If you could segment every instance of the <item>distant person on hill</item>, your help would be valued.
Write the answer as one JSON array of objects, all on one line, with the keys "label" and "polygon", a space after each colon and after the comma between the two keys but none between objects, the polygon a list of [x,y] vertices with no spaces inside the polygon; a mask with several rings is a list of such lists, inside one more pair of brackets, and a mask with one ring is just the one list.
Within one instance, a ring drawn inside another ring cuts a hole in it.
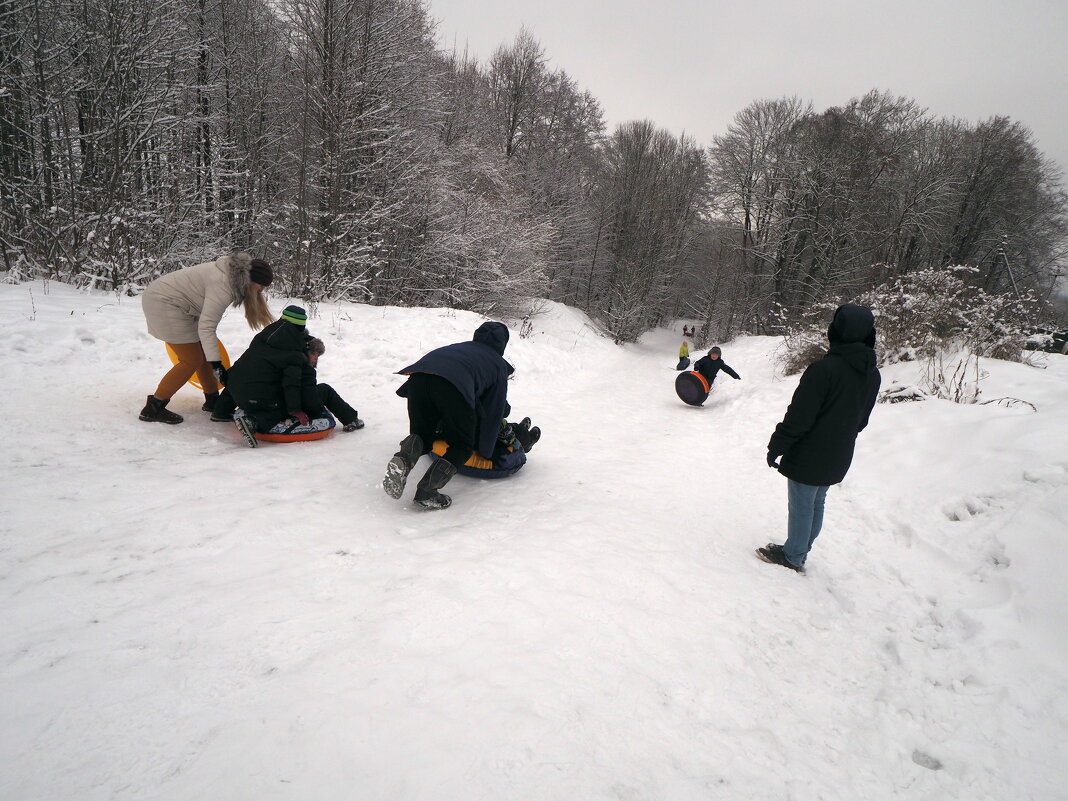
[{"label": "distant person on hill", "polygon": [[356,412],[330,385],[316,382],[318,358],[325,352],[325,343],[305,332],[306,314],[301,307],[288,306],[278,321],[260,333],[229,371],[229,384],[222,392],[211,418],[214,423],[234,420],[235,407],[240,406],[244,414],[236,419],[250,446],[256,447],[255,433],[303,433],[315,419],[324,418],[327,410],[335,416],[346,433],[360,429],[365,425]]},{"label": "distant person on hill", "polygon": [[721,370],[731,376],[736,380],[740,380],[740,376],[729,366],[722,360],[720,347],[712,347],[708,352],[708,354],[697,361],[694,366],[694,370],[702,375],[708,382],[710,387],[714,382],[717,374]]},{"label": "distant person on hill", "polygon": [[259,330],[273,321],[262,292],[272,283],[273,273],[268,264],[242,251],[161,276],[150,284],[141,297],[149,334],[169,344],[179,360],[163,378],[140,412],[139,420],[175,424],[183,423],[183,417],[164,408],[174,395],[196,372],[205,395],[203,411],[212,411],[219,396],[219,382],[226,383],[216,331],[228,306],[243,306],[249,326]]},{"label": "distant person on hill", "polygon": [[689,344],[684,340],[681,345],[679,351],[679,361],[677,366],[677,370],[684,370],[690,364],[689,355]]},{"label": "distant person on hill", "polygon": [[874,316],[868,308],[852,304],[838,307],[828,330],[829,348],[827,354],[805,370],[782,422],[778,424],[768,444],[767,463],[788,478],[788,535],[784,546],[773,543],[757,550],[757,555],[765,561],[803,573],[808,554],[822,526],[826,496],[829,486],[842,481],[851,465],[857,434],[866,427],[878,393],[881,377],[876,365]]},{"label": "distant person on hill", "polygon": [[383,489],[391,498],[400,499],[408,476],[420,457],[430,451],[436,439],[444,439],[449,445],[442,458],[434,460],[418,484],[414,502],[425,509],[442,509],[451,505],[451,497],[439,492],[476,451],[485,459],[492,460],[501,422],[511,410],[507,400],[507,381],[514,368],[502,358],[509,336],[508,328],[501,322],[486,322],[475,331],[472,341],[457,343],[432,350],[415,363],[397,372],[408,377],[396,394],[407,399],[410,432],[388,464],[383,481]]}]

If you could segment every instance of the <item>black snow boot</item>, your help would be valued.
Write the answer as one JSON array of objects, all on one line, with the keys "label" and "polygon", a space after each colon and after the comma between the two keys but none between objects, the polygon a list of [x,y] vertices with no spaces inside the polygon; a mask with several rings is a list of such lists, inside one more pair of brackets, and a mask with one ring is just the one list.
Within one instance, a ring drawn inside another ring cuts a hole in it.
[{"label": "black snow boot", "polygon": [[255,448],[259,445],[256,436],[256,424],[253,418],[241,411],[234,415],[233,420],[241,434],[250,448]]},{"label": "black snow boot", "polygon": [[524,419],[517,424],[513,424],[512,429],[515,436],[523,448],[524,452],[529,452],[533,446],[540,439],[541,433],[540,428],[536,426],[531,428],[531,421],[529,417]]},{"label": "black snow boot", "polygon": [[446,508],[451,505],[451,497],[438,491],[456,474],[457,469],[454,465],[443,458],[438,458],[431,465],[418,484],[414,500],[417,505],[423,508],[432,510]]},{"label": "black snow boot", "polygon": [[139,414],[139,419],[143,421],[164,423],[173,425],[182,423],[184,418],[177,414],[170,411],[165,408],[169,400],[161,400],[152,395],[147,396],[146,404]]},{"label": "black snow boot", "polygon": [[202,406],[202,411],[209,412],[214,412],[216,403],[218,400],[220,395],[219,390],[211,393],[205,393],[205,400]]},{"label": "black snow boot", "polygon": [[422,440],[417,434],[413,433],[400,442],[399,450],[393,456],[387,465],[383,481],[383,489],[392,498],[399,499],[403,493],[408,475],[424,452]]}]

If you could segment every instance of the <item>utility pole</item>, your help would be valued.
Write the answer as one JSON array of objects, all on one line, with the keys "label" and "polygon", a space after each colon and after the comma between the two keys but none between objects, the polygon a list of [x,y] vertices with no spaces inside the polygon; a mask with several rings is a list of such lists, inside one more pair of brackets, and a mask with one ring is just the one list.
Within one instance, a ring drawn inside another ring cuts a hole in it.
[{"label": "utility pole", "polygon": [[1005,247],[1006,241],[1003,236],[998,248],[998,252],[1002,259],[1009,276],[1015,293],[1018,299],[1020,299],[1021,295],[1013,272],[1006,253]]}]

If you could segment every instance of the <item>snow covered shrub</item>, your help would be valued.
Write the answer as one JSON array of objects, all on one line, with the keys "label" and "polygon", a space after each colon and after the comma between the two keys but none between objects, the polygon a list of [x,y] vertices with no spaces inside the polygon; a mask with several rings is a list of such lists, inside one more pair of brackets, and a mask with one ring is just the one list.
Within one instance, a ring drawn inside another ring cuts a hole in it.
[{"label": "snow covered shrub", "polygon": [[[981,356],[1018,361],[1039,304],[1031,293],[994,295],[984,291],[974,281],[980,270],[969,266],[950,266],[925,269],[892,279],[859,296],[817,305],[796,321],[781,323],[787,332],[778,359],[785,376],[798,373],[827,350],[826,328],[838,304],[850,301],[873,309],[878,334],[876,348],[880,366],[901,361],[926,360],[930,394],[963,402],[975,402],[978,392],[977,364],[969,363]],[[958,363],[949,366],[947,354],[957,354]]]},{"label": "snow covered shrub", "polygon": [[927,360],[925,379],[926,389],[933,396],[959,403],[969,404],[976,403],[981,393],[980,384],[985,375],[980,369],[979,356],[968,352],[950,355],[943,351],[938,351]]},{"label": "snow covered shrub", "polygon": [[787,335],[786,340],[778,355],[778,361],[784,375],[793,375],[801,372],[812,363],[826,354],[828,345],[825,334],[821,340],[810,331]]},{"label": "snow covered shrub", "polygon": [[918,359],[931,359],[944,352],[964,349],[975,355],[1018,361],[1029,323],[1037,312],[1038,301],[1029,293],[1019,296],[1006,294],[994,295],[986,292],[972,280],[979,274],[978,268],[960,265],[925,269],[892,279],[857,298],[855,302],[871,307],[876,316],[881,364]]},{"label": "snow covered shrub", "polygon": [[789,322],[783,317],[773,323],[785,331],[783,344],[779,347],[776,359],[784,376],[798,374],[815,361],[825,355],[828,345],[826,331],[830,320],[838,304],[821,304],[802,315],[800,320]]},{"label": "snow covered shrub", "polygon": [[926,400],[927,394],[917,387],[911,385],[901,384],[894,384],[881,391],[878,397],[878,403],[889,403],[914,402]]}]

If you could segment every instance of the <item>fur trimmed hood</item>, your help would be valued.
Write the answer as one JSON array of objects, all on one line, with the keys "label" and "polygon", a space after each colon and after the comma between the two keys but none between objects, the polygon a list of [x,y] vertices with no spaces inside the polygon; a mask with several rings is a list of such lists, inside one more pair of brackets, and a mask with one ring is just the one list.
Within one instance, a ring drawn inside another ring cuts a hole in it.
[{"label": "fur trimmed hood", "polygon": [[251,282],[249,274],[252,258],[250,254],[244,251],[241,251],[219,257],[215,262],[216,266],[227,276],[230,289],[234,299],[232,306],[237,307],[242,304],[246,296]]}]

